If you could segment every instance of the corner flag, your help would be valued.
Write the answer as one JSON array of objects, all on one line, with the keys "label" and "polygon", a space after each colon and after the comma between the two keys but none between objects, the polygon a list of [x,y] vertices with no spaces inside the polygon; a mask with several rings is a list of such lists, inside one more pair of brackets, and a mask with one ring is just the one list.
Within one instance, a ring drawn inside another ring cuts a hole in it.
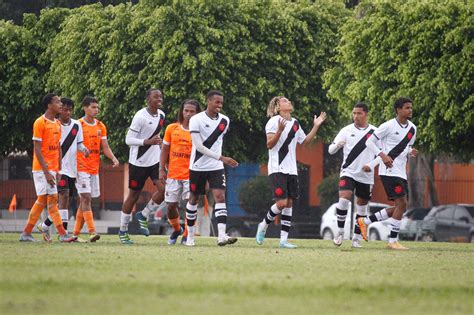
[{"label": "corner flag", "polygon": [[8,209],[10,213],[14,213],[12,212],[16,211],[17,207],[17,201],[16,194],[14,194],[12,199],[11,201]]}]

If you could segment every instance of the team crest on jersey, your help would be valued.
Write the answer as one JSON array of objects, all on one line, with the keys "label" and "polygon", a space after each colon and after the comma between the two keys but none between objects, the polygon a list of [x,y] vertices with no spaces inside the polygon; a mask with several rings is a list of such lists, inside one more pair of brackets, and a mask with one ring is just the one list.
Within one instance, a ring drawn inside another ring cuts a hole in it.
[{"label": "team crest on jersey", "polygon": [[299,130],[297,129],[299,129],[297,124],[296,123],[293,127],[293,129],[295,132]]},{"label": "team crest on jersey", "polygon": [[76,137],[77,131],[76,129],[72,129],[71,132],[71,133],[74,137],[75,135]]},{"label": "team crest on jersey", "polygon": [[101,130],[97,130],[97,133],[98,137],[101,137]]},{"label": "team crest on jersey", "polygon": [[372,135],[373,134],[369,133],[366,135],[366,139],[369,139]]},{"label": "team crest on jersey", "polygon": [[163,126],[164,124],[164,119],[160,119],[160,123],[159,121],[160,126]]},{"label": "team crest on jersey", "polygon": [[395,187],[394,190],[396,194],[399,194],[403,192],[403,190],[402,186],[399,185]]},{"label": "team crest on jersey", "polygon": [[413,136],[413,135],[410,131],[407,135],[408,140],[411,140]]},{"label": "team crest on jersey", "polygon": [[222,122],[221,125],[220,123],[218,127],[221,132],[224,131],[225,127],[225,126]]}]

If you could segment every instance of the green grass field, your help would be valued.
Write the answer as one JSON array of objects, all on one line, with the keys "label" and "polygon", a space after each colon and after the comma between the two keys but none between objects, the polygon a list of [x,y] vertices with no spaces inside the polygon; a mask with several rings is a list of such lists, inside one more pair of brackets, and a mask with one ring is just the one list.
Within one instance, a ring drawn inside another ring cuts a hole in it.
[{"label": "green grass field", "polygon": [[348,240],[339,248],[335,248],[330,241],[312,240],[294,240],[299,247],[295,250],[278,249],[278,240],[268,238],[263,246],[256,245],[253,239],[241,239],[233,246],[221,248],[215,245],[215,238],[197,238],[195,249],[179,245],[167,246],[165,237],[133,237],[137,244],[130,246],[119,245],[117,236],[105,236],[96,244],[18,243],[18,234],[0,234],[0,314],[243,314],[474,314],[474,244],[426,243],[402,243],[412,248],[404,253],[385,250],[383,242],[368,242],[362,250],[351,250]]}]

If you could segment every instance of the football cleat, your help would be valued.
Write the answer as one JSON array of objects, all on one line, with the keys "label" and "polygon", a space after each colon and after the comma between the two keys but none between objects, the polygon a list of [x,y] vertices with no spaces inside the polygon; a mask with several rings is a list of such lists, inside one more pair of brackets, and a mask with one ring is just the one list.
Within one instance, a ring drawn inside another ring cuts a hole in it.
[{"label": "football cleat", "polygon": [[218,242],[218,246],[222,246],[231,245],[237,242],[238,239],[234,237],[231,237],[226,234],[225,234],[223,238],[219,238]]},{"label": "football cleat", "polygon": [[181,227],[179,231],[173,231],[170,236],[168,240],[168,245],[175,245],[179,236],[184,232],[183,228]]},{"label": "football cleat", "polygon": [[135,216],[137,219],[139,223],[141,233],[146,236],[148,237],[150,235],[147,218],[144,217],[141,211],[139,212],[137,212]]},{"label": "football cleat", "polygon": [[60,235],[59,237],[59,241],[63,243],[68,243],[73,242],[77,239],[73,236],[70,236],[67,234],[63,235]]},{"label": "football cleat", "polygon": [[37,229],[42,233],[43,239],[46,242],[52,242],[52,240],[50,230],[49,228],[45,228],[43,227],[43,223],[39,223],[37,226]]},{"label": "football cleat", "polygon": [[333,240],[333,244],[338,247],[342,245],[343,241],[343,233],[340,232],[338,233],[337,234]]},{"label": "football cleat", "polygon": [[388,248],[386,249],[399,250],[408,250],[409,248],[402,246],[398,241],[393,243],[388,243],[386,247]]},{"label": "football cleat", "polygon": [[26,234],[23,232],[20,236],[19,241],[22,242],[34,242],[36,241],[32,235],[33,234]]},{"label": "football cleat", "polygon": [[368,241],[367,233],[368,227],[368,225],[364,223],[364,219],[363,217],[359,217],[357,220],[357,224],[359,225],[361,231],[361,235],[364,240],[367,241]]},{"label": "football cleat", "polygon": [[121,244],[123,244],[130,245],[135,243],[131,240],[129,235],[127,231],[119,231],[119,237]]},{"label": "football cleat", "polygon": [[281,241],[279,247],[280,245],[280,248],[294,249],[297,248],[297,245],[289,243],[288,241]]},{"label": "football cleat", "polygon": [[89,241],[91,242],[95,242],[100,239],[100,235],[94,232],[92,233],[90,233],[89,236]]},{"label": "football cleat", "polygon": [[256,242],[258,245],[262,245],[264,241],[266,232],[265,227],[266,224],[263,222],[262,222],[258,224],[258,226],[256,236]]}]

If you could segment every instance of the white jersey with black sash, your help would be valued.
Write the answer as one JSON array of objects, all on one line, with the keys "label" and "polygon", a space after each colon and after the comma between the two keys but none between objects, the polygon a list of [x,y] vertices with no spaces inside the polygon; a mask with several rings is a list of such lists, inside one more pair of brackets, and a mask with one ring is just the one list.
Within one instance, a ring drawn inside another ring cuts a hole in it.
[{"label": "white jersey with black sash", "polygon": [[[189,127],[190,133],[197,133],[201,136],[202,143],[205,147],[219,155],[222,155],[223,138],[229,129],[230,119],[226,116],[220,113],[214,118],[212,118],[204,111],[193,116],[190,120]],[[207,156],[196,150],[195,146],[193,143],[190,161],[190,170],[197,171],[211,171],[224,169],[223,162]]]},{"label": "white jersey with black sash", "polygon": [[[295,118],[291,118],[291,120],[286,122],[285,128],[281,134],[279,139],[273,148],[269,150],[268,173],[269,175],[273,173],[280,173],[292,175],[297,175],[296,146],[297,143],[303,143],[306,137],[306,135],[299,123]],[[266,134],[274,134],[277,132],[280,119],[285,119],[278,115],[269,119],[265,127]]]},{"label": "white jersey with black sash", "polygon": [[341,129],[332,143],[336,145],[342,141],[345,142],[343,149],[343,161],[341,165],[340,177],[347,176],[361,183],[368,184],[374,184],[374,175],[373,171],[369,172],[363,172],[362,167],[372,161],[375,157],[373,152],[366,147],[366,140],[371,137],[377,127],[369,124],[366,128],[359,128],[354,124],[350,124]]},{"label": "white jersey with black sash", "polygon": [[61,173],[68,176],[72,178],[77,178],[77,153],[78,145],[83,142],[83,133],[81,124],[76,119],[70,119],[69,124],[65,124],[61,123],[61,140],[60,142],[62,154],[61,169]]},{"label": "white jersey with black sash", "polygon": [[[161,132],[163,128],[165,120],[165,115],[163,111],[159,109],[155,115],[148,112],[147,108],[143,108],[136,113],[129,128],[129,135],[136,139],[145,140],[150,139]],[[143,141],[141,145],[130,145],[129,159],[129,163],[141,167],[148,167],[159,163],[161,150],[160,145],[143,145]]]},{"label": "white jersey with black sash", "polygon": [[406,180],[407,178],[407,174],[406,170],[408,157],[410,151],[416,139],[416,126],[411,121],[407,121],[406,125],[401,125],[396,118],[384,123],[377,128],[373,134],[381,143],[381,147],[382,151],[393,159],[393,166],[389,168],[382,163],[379,164],[379,175],[400,177]]}]

